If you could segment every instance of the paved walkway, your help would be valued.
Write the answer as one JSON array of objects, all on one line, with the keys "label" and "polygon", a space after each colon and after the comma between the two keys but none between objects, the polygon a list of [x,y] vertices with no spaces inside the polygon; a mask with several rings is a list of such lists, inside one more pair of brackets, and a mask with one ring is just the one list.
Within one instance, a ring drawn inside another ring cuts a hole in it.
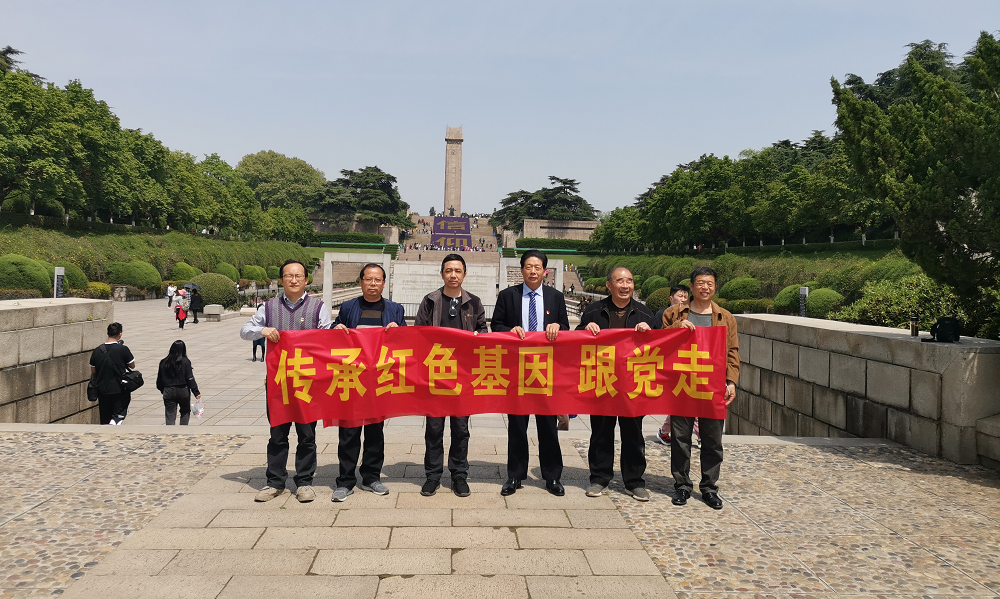
[{"label": "paved walkway", "polygon": [[[162,597],[510,597],[629,596],[644,597],[996,597],[1000,591],[1000,483],[996,473],[977,467],[961,467],[882,441],[729,437],[721,485],[726,507],[717,513],[693,498],[686,508],[671,506],[668,449],[650,440],[647,446],[650,503],[633,502],[616,481],[609,496],[586,498],[586,419],[577,419],[562,437],[567,495],[559,499],[544,492],[534,458],[530,484],[509,498],[498,495],[507,444],[504,418],[492,415],[473,417],[470,451],[472,496],[458,499],[445,485],[434,498],[421,497],[423,443],[421,418],[394,418],[387,426],[385,479],[391,494],[382,498],[358,490],[342,505],[328,500],[336,470],[336,430],[319,431],[318,501],[301,505],[288,493],[268,503],[254,504],[253,495],[264,483],[263,365],[249,361],[249,344],[237,339],[238,320],[192,325],[178,334],[165,307],[143,302],[121,306],[116,313],[141,370],[150,371],[174,338],[185,338],[209,409],[197,427],[163,427],[159,397],[144,387],[123,427],[0,424],[0,599],[52,596],[71,598]],[[650,434],[657,419],[646,418]]]}]

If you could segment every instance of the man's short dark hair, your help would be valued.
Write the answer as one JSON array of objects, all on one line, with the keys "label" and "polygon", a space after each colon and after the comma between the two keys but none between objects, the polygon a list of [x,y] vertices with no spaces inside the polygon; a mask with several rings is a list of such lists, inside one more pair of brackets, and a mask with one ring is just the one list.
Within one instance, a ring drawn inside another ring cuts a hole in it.
[{"label": "man's short dark hair", "polygon": [[690,279],[692,286],[698,276],[710,276],[714,279],[717,286],[718,286],[718,276],[716,272],[711,268],[707,266],[703,266],[693,269]]},{"label": "man's short dark hair", "polygon": [[114,323],[109,324],[107,328],[108,338],[116,337],[122,334],[123,328],[121,324],[117,322],[112,322]]},{"label": "man's short dark hair", "polygon": [[669,295],[672,296],[676,294],[677,292],[681,291],[686,292],[690,296],[691,292],[690,288],[686,285],[676,285],[671,287]]},{"label": "man's short dark hair", "polygon": [[616,271],[620,270],[624,270],[628,271],[630,275],[634,275],[628,267],[622,266],[612,268],[607,275],[607,281],[612,281],[612,276]]},{"label": "man's short dark hair", "polygon": [[382,278],[384,282],[387,278],[384,268],[380,264],[374,263],[366,263],[362,268],[359,274],[359,280],[364,278],[365,273],[368,269],[373,268],[379,268],[382,273]]},{"label": "man's short dark hair", "polygon": [[466,263],[463,257],[458,254],[452,253],[447,255],[446,255],[442,261],[441,267],[441,271],[443,274],[445,264],[450,261],[460,261],[463,266],[463,272],[467,271]]},{"label": "man's short dark hair", "polygon": [[547,257],[544,252],[536,249],[532,249],[525,252],[521,255],[520,260],[521,268],[524,268],[527,259],[533,257],[540,259],[544,268],[547,268]]},{"label": "man's short dark hair", "polygon": [[305,265],[300,261],[296,259],[288,259],[280,266],[279,271],[279,278],[283,278],[283,272],[285,267],[291,264],[299,264],[303,269],[303,273],[309,275]]}]

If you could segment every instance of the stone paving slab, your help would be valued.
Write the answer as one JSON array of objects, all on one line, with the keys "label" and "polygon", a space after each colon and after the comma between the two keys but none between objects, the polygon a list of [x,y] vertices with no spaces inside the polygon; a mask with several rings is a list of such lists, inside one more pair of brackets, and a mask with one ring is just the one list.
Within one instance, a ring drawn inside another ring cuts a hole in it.
[{"label": "stone paving slab", "polygon": [[528,599],[528,592],[524,577],[511,575],[493,576],[465,575],[420,575],[410,577],[394,576],[383,579],[379,585],[377,598],[457,597],[475,597],[479,599]]},{"label": "stone paving slab", "polygon": [[379,585],[379,578],[375,576],[338,576],[332,584],[328,577],[314,576],[233,576],[216,599],[273,599],[286,597],[297,599],[329,599],[336,596],[362,599],[375,598]]},{"label": "stone paving slab", "polygon": [[452,553],[450,549],[361,549],[357,550],[320,550],[312,566],[311,573],[319,575],[385,575],[448,574],[452,573]]}]

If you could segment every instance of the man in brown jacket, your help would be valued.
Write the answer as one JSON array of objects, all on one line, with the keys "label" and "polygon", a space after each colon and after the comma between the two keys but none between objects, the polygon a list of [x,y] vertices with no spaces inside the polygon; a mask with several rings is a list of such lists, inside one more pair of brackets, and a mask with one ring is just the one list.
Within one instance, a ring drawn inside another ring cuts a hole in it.
[{"label": "man in brown jacket", "polygon": [[[701,326],[724,326],[727,330],[727,361],[725,401],[727,407],[736,396],[735,387],[739,377],[740,363],[736,321],[732,314],[712,301],[718,284],[716,272],[708,267],[698,267],[691,274],[691,294],[689,303],[673,306],[664,312],[662,328],[687,328],[691,330]],[[717,484],[723,459],[723,448],[722,441],[725,419],[699,418],[702,443],[701,452],[701,466],[702,474],[699,486],[703,501],[714,509],[722,509],[723,503],[719,497]],[[691,438],[695,417],[671,416],[671,469],[675,482],[675,496],[671,502],[675,505],[685,505],[694,487],[690,477]]]},{"label": "man in brown jacket", "polygon": [[[484,308],[481,299],[461,288],[466,275],[466,263],[459,254],[447,254],[442,261],[441,274],[445,286],[426,295],[419,306],[414,325],[419,326],[438,326],[470,331],[476,334],[488,332]],[[451,474],[452,490],[458,497],[465,497],[471,494],[467,481],[469,466],[468,460],[469,416],[450,416],[451,444],[448,463]],[[421,496],[433,496],[439,487],[442,474],[444,453],[443,440],[445,417],[427,417],[425,432],[425,454],[424,463],[426,480],[421,489]]]}]

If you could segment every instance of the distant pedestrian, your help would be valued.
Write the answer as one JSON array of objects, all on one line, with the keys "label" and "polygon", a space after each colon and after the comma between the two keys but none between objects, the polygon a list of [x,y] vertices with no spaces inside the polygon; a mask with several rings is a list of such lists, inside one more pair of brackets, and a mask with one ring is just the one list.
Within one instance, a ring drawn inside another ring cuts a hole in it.
[{"label": "distant pedestrian", "polygon": [[178,323],[178,328],[183,330],[187,316],[187,312],[189,308],[189,303],[187,299],[185,290],[181,289],[177,293],[178,300],[175,309],[175,316]]},{"label": "distant pedestrian", "polygon": [[123,328],[120,323],[114,322],[107,326],[107,341],[93,351],[90,359],[91,373],[97,379],[99,412],[101,424],[120,425],[125,418],[130,401],[130,394],[121,388],[121,376],[127,368],[135,369],[134,358],[128,347],[122,343]]},{"label": "distant pedestrian", "polygon": [[190,397],[192,393],[200,400],[201,395],[194,377],[191,363],[186,354],[186,344],[181,340],[176,340],[170,347],[167,356],[159,362],[156,384],[157,389],[162,393],[165,409],[165,420],[167,425],[174,425],[179,407],[180,411],[180,425],[188,425],[191,411],[191,404]]},{"label": "distant pedestrian", "polygon": [[264,362],[266,350],[266,338],[262,337],[253,341],[252,348],[252,361],[255,362],[257,361],[257,349],[260,348],[261,352],[261,356],[260,361]]},{"label": "distant pedestrian", "polygon": [[198,314],[202,312],[204,308],[204,302],[198,289],[193,289],[189,302],[191,314],[193,315],[193,324],[199,324]]},{"label": "distant pedestrian", "polygon": [[172,306],[172,302],[175,294],[178,288],[171,282],[166,289],[166,294],[168,301],[168,308]]}]

